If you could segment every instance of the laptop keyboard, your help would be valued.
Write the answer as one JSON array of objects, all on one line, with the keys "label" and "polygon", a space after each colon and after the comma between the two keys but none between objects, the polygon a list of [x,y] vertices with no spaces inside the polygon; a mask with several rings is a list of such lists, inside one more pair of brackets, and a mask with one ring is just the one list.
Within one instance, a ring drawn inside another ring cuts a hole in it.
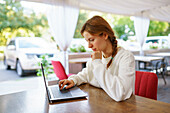
[{"label": "laptop keyboard", "polygon": [[59,90],[59,88],[57,87],[50,87],[53,95],[55,99],[56,98],[67,97],[71,97],[72,96],[69,90],[63,89],[64,90]]}]

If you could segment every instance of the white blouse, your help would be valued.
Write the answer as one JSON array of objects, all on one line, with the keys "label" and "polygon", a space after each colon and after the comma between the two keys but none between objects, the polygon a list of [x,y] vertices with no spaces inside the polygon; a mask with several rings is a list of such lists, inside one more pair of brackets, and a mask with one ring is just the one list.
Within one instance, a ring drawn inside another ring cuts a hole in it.
[{"label": "white blouse", "polygon": [[108,69],[105,67],[107,67],[107,63],[110,61],[111,57],[106,58],[102,57],[102,59],[96,59],[92,61],[88,61],[85,68],[80,72],[76,75],[73,75],[68,78],[69,79],[73,80],[76,85],[79,85],[83,83],[88,83],[92,85],[103,89],[110,97],[116,101],[121,101],[130,98],[130,97],[133,92],[135,75],[135,62],[133,54],[127,50],[123,49],[124,48],[119,48],[117,53]]}]

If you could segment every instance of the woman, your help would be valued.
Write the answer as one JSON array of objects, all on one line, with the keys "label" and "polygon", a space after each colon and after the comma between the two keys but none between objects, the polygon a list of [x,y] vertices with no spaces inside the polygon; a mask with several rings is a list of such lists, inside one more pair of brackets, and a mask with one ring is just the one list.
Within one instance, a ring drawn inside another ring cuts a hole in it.
[{"label": "woman", "polygon": [[109,24],[101,17],[99,16],[94,16],[86,22],[83,26],[81,30],[82,35],[88,43],[88,47],[92,49],[94,51],[91,55],[92,60],[87,62],[86,67],[80,72],[76,75],[71,75],[68,79],[62,80],[59,82],[59,86],[61,90],[65,85],[67,85],[66,89],[73,87],[75,85],[79,85],[83,83],[88,83],[92,85],[103,89],[110,97],[116,101],[121,101],[130,98],[130,97],[133,92],[134,83],[135,71],[135,62],[133,54],[126,50],[122,48],[117,46],[117,41],[113,31]]}]

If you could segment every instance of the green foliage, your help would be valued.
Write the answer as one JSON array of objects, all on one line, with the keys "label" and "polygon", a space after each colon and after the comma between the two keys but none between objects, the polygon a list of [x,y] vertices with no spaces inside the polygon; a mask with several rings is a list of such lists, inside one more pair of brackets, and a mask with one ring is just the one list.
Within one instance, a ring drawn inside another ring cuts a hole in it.
[{"label": "green foliage", "polygon": [[125,34],[125,25],[115,25],[114,28],[115,34],[117,38],[119,38],[123,35]]},{"label": "green foliage", "polygon": [[80,10],[77,24],[76,29],[74,34],[74,38],[83,38],[80,32],[81,29],[84,24],[87,20],[88,16],[88,12],[83,10]]},{"label": "green foliage", "polygon": [[158,49],[158,46],[154,45],[150,45],[149,48],[152,49]]},{"label": "green foliage", "polygon": [[20,1],[14,0],[2,0],[2,1],[0,4],[0,45],[6,45],[7,40],[13,37],[29,37],[31,36],[40,37],[42,36],[42,32],[41,34],[43,28],[48,28],[48,25],[46,17],[43,15],[39,15],[39,17],[37,17],[35,13],[32,11],[26,11],[30,13],[25,14],[24,11],[26,12],[22,6],[21,7]]},{"label": "green foliage", "polygon": [[86,52],[86,50],[84,46],[82,45],[75,45],[74,43],[73,47],[71,47],[69,48],[71,52]]},{"label": "green foliage", "polygon": [[122,39],[126,41],[128,38],[128,36],[133,35],[134,35],[134,31],[135,33],[134,28],[134,24],[132,20],[131,21],[130,17],[120,16],[113,16],[114,20],[113,25],[114,23],[114,28],[113,28],[115,32],[116,37]]},{"label": "green foliage", "polygon": [[82,45],[81,44],[78,48],[78,51],[81,52],[86,52],[86,50],[84,46]]},{"label": "green foliage", "polygon": [[152,21],[151,19],[149,27],[148,36],[167,36],[170,32],[170,23],[157,21]]},{"label": "green foliage", "polygon": [[163,35],[167,35],[170,34],[170,23],[168,23],[168,27],[164,33],[163,34]]},{"label": "green foliage", "polygon": [[[117,38],[120,38],[126,41],[128,38],[128,36],[132,36],[135,35],[134,22],[130,17],[124,16],[116,15],[105,13],[101,13],[101,16],[107,20],[113,29]],[[151,19],[149,27],[148,36],[168,36],[166,35],[170,34],[170,23],[157,21],[152,21]],[[88,11],[80,10],[79,17],[76,29],[74,36],[74,38],[82,38],[80,31],[82,26],[87,20],[90,13],[90,11]],[[76,51],[75,49],[74,51]]]},{"label": "green foliage", "polygon": [[[54,67],[50,64],[48,58],[49,60],[49,55],[47,54],[42,55],[40,56],[41,60],[44,70],[45,76],[50,75],[48,74],[53,74],[54,73],[53,68]],[[43,70],[39,69],[37,71],[37,76],[42,76],[42,71]],[[38,66],[41,66],[40,62],[38,62]]]}]

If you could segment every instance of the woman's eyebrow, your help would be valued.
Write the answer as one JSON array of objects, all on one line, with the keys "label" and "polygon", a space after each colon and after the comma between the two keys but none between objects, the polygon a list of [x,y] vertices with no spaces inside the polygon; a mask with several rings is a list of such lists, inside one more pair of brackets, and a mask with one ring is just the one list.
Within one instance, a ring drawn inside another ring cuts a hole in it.
[{"label": "woman's eyebrow", "polygon": [[94,37],[95,36],[91,36],[90,38],[89,36],[89,39],[93,39]]}]

